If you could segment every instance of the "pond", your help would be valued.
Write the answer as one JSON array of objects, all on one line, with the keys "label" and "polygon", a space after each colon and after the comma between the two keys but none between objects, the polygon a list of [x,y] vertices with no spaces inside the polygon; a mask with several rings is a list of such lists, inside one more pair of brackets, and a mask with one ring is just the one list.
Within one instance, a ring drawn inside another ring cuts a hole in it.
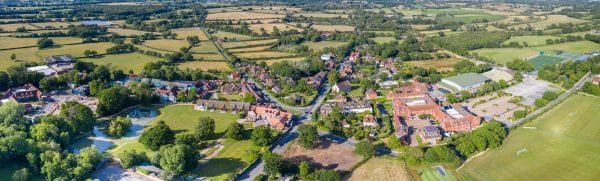
[{"label": "pond", "polygon": [[143,130],[144,126],[151,122],[158,114],[156,110],[147,108],[136,108],[125,115],[131,119],[132,124],[127,131],[123,137],[119,138],[114,138],[110,137],[106,134],[104,130],[108,124],[106,121],[98,124],[94,128],[91,134],[86,137],[76,141],[69,145],[69,150],[74,153],[79,153],[79,150],[91,146],[95,146],[99,152],[103,152],[109,149],[117,142],[125,140],[134,139],[140,136]]}]

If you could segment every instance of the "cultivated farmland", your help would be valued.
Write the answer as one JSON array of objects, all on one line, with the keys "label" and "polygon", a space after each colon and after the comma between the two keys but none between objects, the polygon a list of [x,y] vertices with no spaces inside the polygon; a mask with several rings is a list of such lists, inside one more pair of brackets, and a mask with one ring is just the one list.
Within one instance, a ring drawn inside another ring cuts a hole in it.
[{"label": "cultivated farmland", "polygon": [[204,71],[213,69],[216,70],[230,70],[230,68],[227,62],[222,62],[204,61],[189,61],[181,63],[180,64],[179,62],[178,67],[182,69],[189,68],[193,70],[195,69],[206,70]]},{"label": "cultivated farmland", "polygon": [[125,73],[132,69],[134,73],[140,73],[146,63],[153,62],[157,62],[163,59],[138,53],[130,53],[128,54],[123,54],[105,55],[100,57],[88,58],[83,58],[78,60],[87,62],[91,62],[97,65],[106,65],[111,64],[117,68],[123,70]]},{"label": "cultivated farmland", "polygon": [[354,31],[355,27],[351,26],[343,25],[313,25],[310,27],[318,31],[329,32],[339,31],[342,32],[349,32]]},{"label": "cultivated farmland", "polygon": [[218,13],[210,14],[207,16],[207,20],[247,20],[264,19],[283,18],[284,16],[285,15],[275,14],[258,13],[252,12],[225,12],[223,13]]},{"label": "cultivated farmland", "polygon": [[227,42],[223,43],[223,48],[225,48],[227,49],[241,47],[250,46],[267,45],[273,43],[277,41],[277,39],[268,39],[266,40],[261,40],[249,41],[231,42]]},{"label": "cultivated farmland", "polygon": [[597,180],[600,172],[600,146],[598,130],[600,129],[600,123],[597,118],[600,117],[600,98],[583,96],[576,94],[535,120],[511,132],[501,147],[497,149],[491,150],[467,163],[460,171],[468,178],[475,180]]}]

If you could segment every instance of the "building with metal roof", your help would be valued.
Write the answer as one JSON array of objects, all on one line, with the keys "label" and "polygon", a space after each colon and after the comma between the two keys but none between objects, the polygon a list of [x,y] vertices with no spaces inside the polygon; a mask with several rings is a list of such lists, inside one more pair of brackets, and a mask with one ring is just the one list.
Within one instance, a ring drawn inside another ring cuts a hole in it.
[{"label": "building with metal roof", "polygon": [[478,89],[479,87],[485,83],[490,81],[491,79],[488,78],[482,75],[475,73],[464,73],[466,74],[462,74],[446,78],[443,78],[438,84],[438,85],[451,91],[455,93],[457,93],[461,91],[468,91],[472,92]]}]

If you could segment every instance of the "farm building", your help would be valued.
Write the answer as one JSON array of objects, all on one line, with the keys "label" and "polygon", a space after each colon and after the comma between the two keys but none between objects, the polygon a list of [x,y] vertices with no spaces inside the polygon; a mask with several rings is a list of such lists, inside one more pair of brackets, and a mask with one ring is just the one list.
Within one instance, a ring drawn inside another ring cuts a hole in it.
[{"label": "farm building", "polygon": [[455,93],[457,93],[461,91],[474,91],[480,87],[482,85],[487,82],[491,80],[489,78],[479,74],[475,73],[465,73],[467,74],[462,74],[442,79],[438,84],[438,85],[451,91]]}]

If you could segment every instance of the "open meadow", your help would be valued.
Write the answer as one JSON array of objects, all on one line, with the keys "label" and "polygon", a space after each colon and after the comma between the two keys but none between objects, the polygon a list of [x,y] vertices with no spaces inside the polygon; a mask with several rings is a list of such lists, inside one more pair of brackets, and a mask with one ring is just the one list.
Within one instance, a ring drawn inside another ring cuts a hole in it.
[{"label": "open meadow", "polygon": [[212,34],[212,36],[225,39],[233,39],[241,41],[248,40],[256,39],[254,37],[246,35],[233,33],[228,32],[224,31],[219,31],[217,32]]},{"label": "open meadow", "polygon": [[[10,66],[20,64],[18,63],[33,62],[42,62],[42,58],[53,55],[70,55],[75,58],[84,57],[83,52],[86,50],[94,50],[101,54],[105,54],[107,48],[114,46],[114,43],[103,42],[101,43],[78,44],[74,45],[64,45],[54,48],[38,49],[37,47],[33,48],[24,48],[9,50],[0,51],[0,70],[4,70]],[[12,61],[10,58],[11,54],[15,54],[16,58],[16,61]]]},{"label": "open meadow", "polygon": [[319,51],[325,48],[336,48],[343,45],[347,44],[347,42],[333,41],[322,41],[318,42],[306,41],[301,44],[301,45],[305,45],[309,47],[311,50],[315,51]]},{"label": "open meadow", "polygon": [[380,44],[388,43],[394,41],[398,41],[393,37],[376,37],[372,38],[368,38],[374,41],[375,43]]},{"label": "open meadow", "polygon": [[[165,122],[172,130],[177,131],[191,131],[195,128],[199,121],[200,117],[209,117],[215,119],[215,134],[223,134],[229,125],[239,119],[239,116],[230,112],[224,112],[222,113],[218,111],[211,112],[209,111],[197,111],[193,109],[193,105],[170,105],[159,108],[159,116],[154,119],[157,120],[161,120]],[[150,124],[156,124],[156,121],[154,121]]]},{"label": "open meadow", "polygon": [[294,62],[295,61],[301,61],[305,59],[305,57],[296,57],[292,58],[288,58],[276,59],[260,60],[255,60],[258,62],[264,62],[268,65],[271,65],[275,63],[286,61]]},{"label": "open meadow", "polygon": [[180,51],[180,48],[185,47],[185,48],[189,47],[189,46],[188,42],[184,40],[164,39],[160,39],[156,40],[148,40],[143,43],[143,45],[151,48],[160,50],[177,52]]},{"label": "open meadow", "polygon": [[553,24],[566,23],[570,23],[577,24],[590,22],[590,21],[579,19],[572,18],[565,15],[549,15],[548,14],[547,19],[531,23],[509,26],[509,28],[514,28],[516,29],[521,28],[525,28],[529,25],[535,29],[544,29]]},{"label": "open meadow", "polygon": [[355,27],[351,26],[343,25],[313,25],[310,27],[318,31],[325,32],[332,32],[336,31],[345,32],[351,32],[355,30]]},{"label": "open meadow", "polygon": [[254,59],[269,58],[274,58],[285,57],[294,56],[294,54],[282,52],[270,51],[264,51],[260,52],[253,52],[239,53],[233,54],[236,56],[242,58]]},{"label": "open meadow", "polygon": [[501,147],[490,151],[470,161],[459,171],[467,178],[471,180],[596,180],[600,179],[596,173],[600,173],[600,135],[598,131],[600,127],[600,123],[597,118],[600,117],[600,98],[575,94],[531,122],[523,125],[511,132]]},{"label": "open meadow", "polygon": [[228,51],[232,53],[249,52],[264,51],[264,50],[269,48],[272,46],[258,46],[256,47],[243,48],[235,49],[229,49]]},{"label": "open meadow", "polygon": [[340,144],[331,142],[324,139],[321,139],[315,148],[309,149],[304,148],[296,141],[289,145],[288,146],[282,155],[285,159],[293,163],[298,164],[302,161],[307,161],[311,164],[311,168],[322,168],[331,170],[344,171],[351,171],[351,168],[364,158],[358,155],[353,154],[353,147],[345,144]]},{"label": "open meadow", "polygon": [[302,32],[303,29],[298,28],[294,26],[282,23],[271,23],[267,24],[253,24],[249,25],[250,30],[254,31],[253,32],[261,34],[263,28],[266,33],[272,33],[275,26],[279,31],[283,31],[296,30],[300,32]]},{"label": "open meadow", "polygon": [[114,33],[117,34],[124,36],[138,35],[142,35],[146,33],[152,33],[150,32],[143,31],[130,29],[116,28],[108,28],[108,32]]},{"label": "open meadow", "polygon": [[428,68],[426,69],[433,68],[434,68],[440,71],[449,71],[454,69],[453,65],[461,61],[463,59],[455,58],[449,58],[447,59],[443,59],[423,60],[409,61],[405,63],[407,63],[417,67]]},{"label": "open meadow", "polygon": [[410,180],[410,176],[403,162],[399,160],[393,158],[385,157],[373,157],[359,167],[354,170],[351,175],[348,181],[364,181],[366,180],[381,181]]},{"label": "open meadow", "polygon": [[549,39],[553,40],[558,39],[561,37],[553,36],[548,36],[550,35],[546,36],[513,36],[508,40],[502,43],[504,44],[508,44],[511,42],[517,42],[522,45],[524,41],[528,43],[528,46],[541,46],[546,45],[546,40]]},{"label": "open meadow", "polygon": [[280,14],[269,14],[265,13],[245,12],[224,12],[220,13],[214,13],[208,14],[207,18],[205,19],[210,20],[248,20],[265,19],[282,18],[286,15]]},{"label": "open meadow", "polygon": [[[37,43],[40,38],[26,38],[4,37],[0,37],[0,46],[0,50],[7,49],[26,47],[36,47]],[[79,38],[71,37],[52,37],[53,42],[57,45],[61,45],[72,44],[82,43],[83,39]]]},{"label": "open meadow", "polygon": [[338,14],[320,13],[297,13],[293,15],[299,17],[305,17],[322,18],[347,18],[350,16],[346,14]]},{"label": "open meadow", "polygon": [[545,51],[546,53],[550,53],[556,51],[563,51],[575,53],[590,53],[594,51],[600,50],[600,44],[595,43],[588,41],[578,41],[576,42],[570,42],[558,44],[548,45],[535,47],[517,48],[486,48],[470,51],[470,53],[476,53],[482,56],[490,58],[500,64],[505,64],[515,59],[525,59],[534,56],[538,55],[540,51]]},{"label": "open meadow", "polygon": [[204,70],[204,71],[213,69],[216,70],[231,70],[227,62],[206,61],[185,61],[187,62],[180,63],[179,62],[178,67],[182,69],[188,68],[193,70],[197,69]]},{"label": "open meadow", "polygon": [[197,36],[198,36],[201,41],[208,41],[209,39],[206,35],[200,28],[194,27],[192,28],[183,28],[175,29],[171,30],[172,32],[177,34],[177,38],[180,39],[185,39],[186,37]]},{"label": "open meadow", "polygon": [[0,25],[0,29],[2,29],[2,31],[8,31],[13,32],[17,30],[19,28],[23,27],[27,30],[36,30],[40,29],[36,27],[26,23],[19,23],[15,24],[4,24]]},{"label": "open meadow", "polygon": [[267,45],[273,43],[274,43],[278,40],[276,39],[268,39],[266,40],[258,40],[248,41],[232,42],[228,42],[222,43],[223,48],[227,49],[243,47],[252,46]]}]

